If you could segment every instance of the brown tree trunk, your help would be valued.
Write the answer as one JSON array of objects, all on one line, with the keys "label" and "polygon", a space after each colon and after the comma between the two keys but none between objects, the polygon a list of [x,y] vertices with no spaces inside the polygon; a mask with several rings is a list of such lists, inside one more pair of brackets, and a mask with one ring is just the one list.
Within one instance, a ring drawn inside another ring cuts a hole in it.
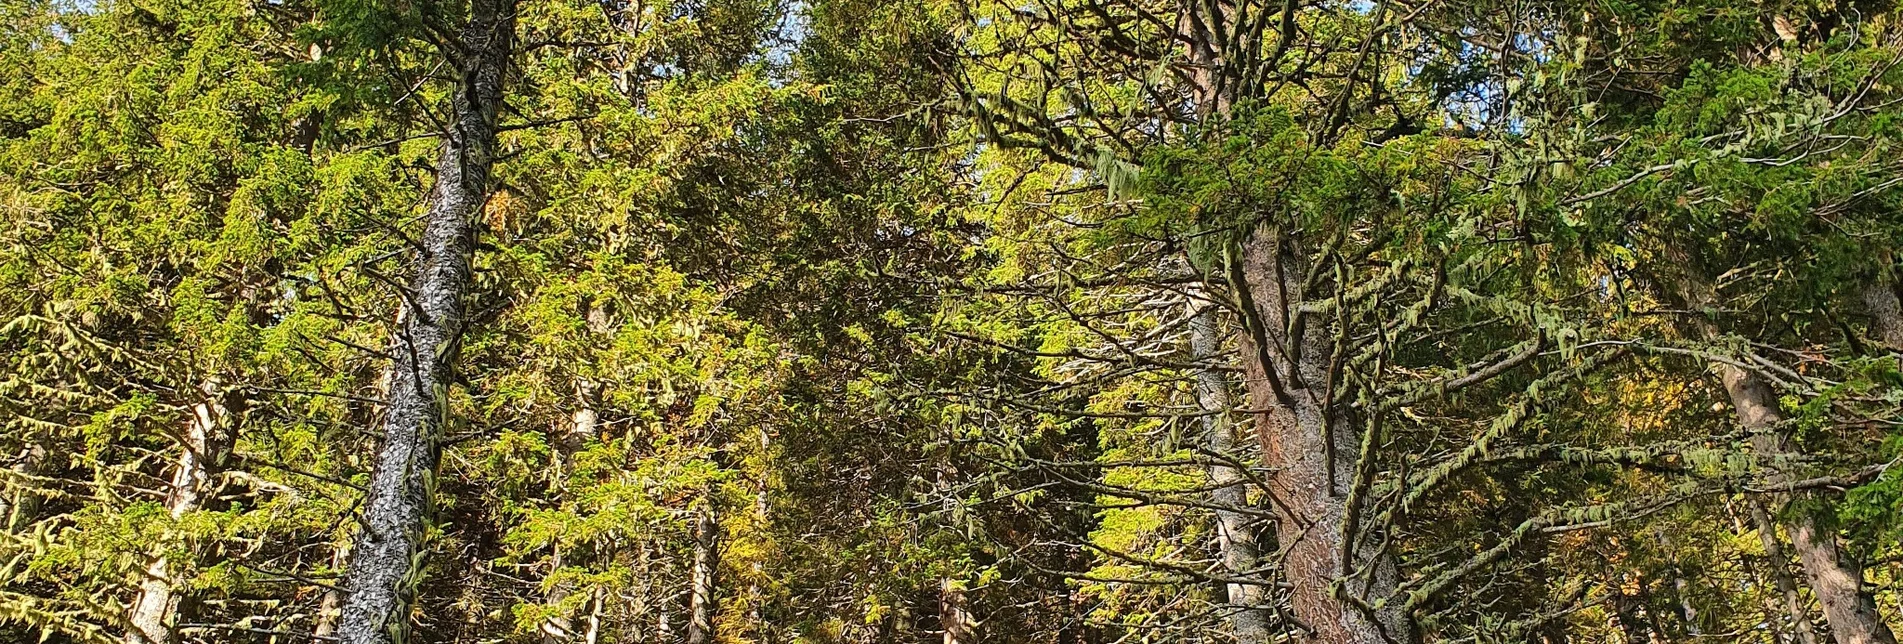
[{"label": "brown tree trunk", "polygon": [[406,313],[392,342],[382,441],[362,506],[361,528],[343,584],[345,592],[337,638],[343,644],[400,644],[408,640],[414,589],[419,580],[433,501],[442,427],[448,413],[447,397],[464,327],[465,298],[469,290],[478,219],[488,197],[505,76],[514,48],[515,0],[472,0],[454,52],[445,52],[453,63],[456,86],[451,88],[449,122],[436,166],[435,184],[428,198],[416,272],[398,304]]},{"label": "brown tree trunk", "polygon": [[962,584],[949,578],[941,579],[939,615],[943,632],[942,644],[970,644],[976,640],[971,631],[972,621],[968,612],[965,590]]},{"label": "brown tree trunk", "polygon": [[[1224,464],[1213,464],[1207,470],[1212,483],[1211,501],[1216,507],[1216,544],[1223,571],[1229,577],[1257,577],[1261,565],[1253,515],[1239,510],[1249,507],[1246,475],[1237,468]],[[1236,445],[1235,428],[1230,415],[1235,408],[1228,381],[1220,372],[1204,364],[1194,374],[1197,403],[1203,414],[1204,447],[1212,454],[1232,459]],[[1231,635],[1239,644],[1265,644],[1273,639],[1265,584],[1227,583],[1226,587]],[[1213,305],[1199,296],[1191,298],[1190,344],[1191,357],[1199,363],[1207,363],[1216,359],[1223,348]]]},{"label": "brown tree trunk", "polygon": [[[208,490],[212,470],[222,459],[228,443],[227,428],[229,409],[223,401],[209,400],[194,405],[174,466],[165,504],[170,518],[175,521],[202,507],[203,496]],[[165,542],[157,545],[144,571],[144,576],[130,609],[125,640],[128,644],[170,644],[175,641],[176,612],[180,599],[176,588],[181,582],[170,569],[170,559],[162,553],[168,549]],[[207,395],[218,395],[207,386]],[[171,541],[170,534],[163,541]]]},{"label": "brown tree trunk", "polygon": [[718,566],[718,525],[713,515],[711,507],[703,507],[700,511],[694,531],[694,556],[689,603],[689,620],[686,640],[688,644],[705,644],[711,641],[714,634],[712,617],[714,608],[715,577]]},{"label": "brown tree trunk", "polygon": [[1312,633],[1312,641],[1328,644],[1364,644],[1410,641],[1409,622],[1392,601],[1378,609],[1365,604],[1388,596],[1399,575],[1392,557],[1349,541],[1342,528],[1359,460],[1357,433],[1326,399],[1331,344],[1320,323],[1294,323],[1290,313],[1298,310],[1305,274],[1305,258],[1266,224],[1243,244],[1238,288],[1255,321],[1246,320],[1242,353],[1251,405],[1257,411],[1255,425],[1263,448],[1269,490],[1279,502],[1278,543],[1285,553],[1283,568],[1295,617]]},{"label": "brown tree trunk", "polygon": [[[1807,579],[1823,610],[1836,644],[1896,644],[1895,636],[1877,611],[1873,598],[1863,584],[1861,567],[1839,550],[1834,533],[1824,528],[1816,512],[1799,510],[1787,522],[1790,539]],[[1774,460],[1791,453],[1789,441],[1782,433],[1783,419],[1771,386],[1755,373],[1730,365],[1718,365],[1720,376],[1742,426],[1752,433],[1752,448],[1765,460]],[[1777,479],[1789,478],[1778,474]]]},{"label": "brown tree trunk", "polygon": [[1789,572],[1789,559],[1782,550],[1776,527],[1760,500],[1750,499],[1751,514],[1766,556],[1769,570],[1784,600],[1784,608],[1796,640],[1800,644],[1816,644],[1815,630],[1802,599]]},{"label": "brown tree trunk", "polygon": [[[1833,531],[1826,529],[1817,511],[1801,510],[1793,512],[1785,525],[1807,581],[1819,601],[1836,644],[1896,644],[1896,638],[1876,610],[1873,598],[1863,584],[1861,566],[1840,551]],[[1751,434],[1752,449],[1763,462],[1775,463],[1795,454],[1772,385],[1757,373],[1732,364],[1713,362],[1741,427]],[[1695,310],[1711,310],[1717,302],[1719,295],[1689,259],[1680,258],[1678,269],[1683,271],[1672,285],[1678,297]],[[1709,340],[1720,340],[1723,334],[1712,322],[1701,318],[1693,320],[1699,334]],[[1772,482],[1789,481],[1789,473],[1773,472]]]}]

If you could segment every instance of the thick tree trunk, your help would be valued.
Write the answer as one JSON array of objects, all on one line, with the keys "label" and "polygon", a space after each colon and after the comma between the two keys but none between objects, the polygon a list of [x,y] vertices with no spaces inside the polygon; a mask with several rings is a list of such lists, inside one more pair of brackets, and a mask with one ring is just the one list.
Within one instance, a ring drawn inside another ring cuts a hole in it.
[{"label": "thick tree trunk", "polygon": [[1328,644],[1368,644],[1412,639],[1407,619],[1392,601],[1379,609],[1360,604],[1388,596],[1399,576],[1393,558],[1351,542],[1342,529],[1359,459],[1358,432],[1327,403],[1327,365],[1332,347],[1320,321],[1292,325],[1290,313],[1299,307],[1306,261],[1275,232],[1264,226],[1243,245],[1240,287],[1255,318],[1241,344],[1247,385],[1267,468],[1270,493],[1279,500],[1278,543],[1285,553],[1283,567],[1295,616],[1312,634],[1312,641]]},{"label": "thick tree trunk", "polygon": [[[202,507],[203,496],[208,490],[212,468],[221,461],[228,442],[226,426],[229,409],[222,401],[209,400],[195,404],[174,465],[165,504],[170,518],[175,521]],[[146,566],[139,590],[131,605],[125,641],[129,644],[170,644],[175,641],[175,615],[180,599],[177,593],[178,581],[170,570],[170,560],[164,553],[167,544],[160,543]]]},{"label": "thick tree trunk", "polygon": [[714,597],[718,560],[718,525],[713,515],[711,507],[704,507],[699,513],[694,532],[694,556],[689,603],[689,620],[686,640],[688,644],[706,644],[714,637],[713,624]]},{"label": "thick tree trunk", "polygon": [[1784,608],[1797,642],[1801,644],[1816,644],[1815,629],[1804,603],[1789,572],[1789,560],[1782,549],[1775,525],[1760,500],[1751,498],[1750,506],[1753,520],[1768,561],[1768,568],[1782,596]]},{"label": "thick tree trunk", "polygon": [[390,349],[393,355],[383,426],[383,441],[363,504],[362,526],[343,585],[346,592],[338,638],[342,644],[387,644],[407,641],[412,595],[421,572],[420,561],[432,506],[441,429],[447,412],[446,397],[464,323],[465,297],[469,288],[478,217],[487,198],[507,63],[513,49],[515,8],[513,0],[472,0],[457,52],[453,53],[458,84],[451,93],[452,121],[444,136],[434,187],[429,197],[417,271],[400,304],[408,309]]},{"label": "thick tree trunk", "polygon": [[[1817,511],[1803,510],[1793,512],[1785,527],[1806,579],[1818,599],[1836,644],[1896,644],[1896,638],[1877,612],[1872,596],[1863,586],[1861,566],[1839,551],[1834,533],[1824,528]],[[1751,434],[1752,450],[1765,462],[1774,463],[1794,454],[1774,389],[1762,376],[1732,364],[1713,362],[1741,427]],[[1695,310],[1711,310],[1718,301],[1718,293],[1690,261],[1681,258],[1679,269],[1684,270],[1671,285],[1682,300]],[[1721,340],[1722,333],[1714,324],[1701,318],[1693,321],[1699,333],[1708,340]],[[1773,472],[1773,483],[1789,480],[1789,473]]]},{"label": "thick tree trunk", "polygon": [[1887,348],[1893,351],[1903,351],[1903,302],[1899,301],[1895,284],[1887,280],[1875,280],[1865,286],[1860,295],[1872,319],[1871,327],[1874,334]]},{"label": "thick tree trunk", "polygon": [[[1236,446],[1235,429],[1231,414],[1235,407],[1227,379],[1215,368],[1199,368],[1194,375],[1197,403],[1203,415],[1204,447],[1212,454],[1232,458]],[[1216,513],[1217,549],[1225,574],[1231,577],[1258,576],[1256,569],[1261,566],[1252,515],[1238,510],[1218,509]],[[1231,635],[1239,644],[1265,644],[1273,639],[1266,589],[1262,584],[1228,583],[1226,587]],[[1191,299],[1190,345],[1191,357],[1204,367],[1220,354],[1222,343],[1213,306],[1199,296]],[[1246,475],[1230,465],[1216,464],[1207,468],[1214,490],[1211,494],[1213,504],[1222,508],[1249,508]]]},{"label": "thick tree trunk", "polygon": [[[1834,533],[1823,527],[1817,513],[1810,511],[1796,511],[1787,523],[1790,539],[1807,579],[1823,610],[1836,644],[1896,644],[1895,637],[1877,610],[1872,596],[1863,586],[1861,567],[1839,550]],[[1763,459],[1774,460],[1791,452],[1788,440],[1782,433],[1783,419],[1772,387],[1756,374],[1730,365],[1718,365],[1720,376],[1742,426],[1752,433],[1753,448]]]}]

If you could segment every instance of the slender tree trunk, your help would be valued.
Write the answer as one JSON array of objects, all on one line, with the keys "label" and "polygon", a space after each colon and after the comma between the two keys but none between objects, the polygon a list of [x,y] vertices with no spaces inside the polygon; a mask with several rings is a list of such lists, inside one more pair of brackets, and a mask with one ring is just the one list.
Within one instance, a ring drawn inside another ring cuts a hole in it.
[{"label": "slender tree trunk", "polygon": [[29,523],[37,511],[40,497],[33,487],[32,479],[37,476],[45,463],[47,451],[42,443],[34,442],[24,447],[9,467],[10,477],[7,493],[0,496],[0,532],[15,534]]},{"label": "slender tree trunk", "polygon": [[1789,572],[1789,560],[1782,549],[1775,525],[1760,500],[1750,499],[1751,512],[1754,523],[1767,558],[1767,565],[1783,599],[1785,612],[1791,623],[1791,627],[1799,644],[1816,644],[1815,630],[1802,599]]},{"label": "slender tree trunk", "polygon": [[1699,636],[1702,631],[1698,623],[1699,615],[1690,597],[1690,583],[1678,563],[1679,557],[1665,528],[1659,525],[1654,531],[1660,547],[1671,562],[1669,569],[1678,610],[1678,616],[1686,635]]},{"label": "slender tree trunk", "polygon": [[[203,495],[207,492],[212,469],[221,461],[228,442],[226,427],[229,410],[223,401],[208,400],[195,404],[173,468],[169,491],[165,504],[170,518],[175,521],[202,507]],[[180,599],[177,593],[179,582],[170,569],[170,560],[164,553],[167,544],[161,542],[147,564],[138,593],[132,602],[125,641],[129,644],[170,644],[175,641],[176,612]],[[208,396],[218,395],[207,386]]]},{"label": "slender tree trunk", "polygon": [[[1896,644],[1896,638],[1877,611],[1873,597],[1863,585],[1861,566],[1839,550],[1834,532],[1826,528],[1817,511],[1801,510],[1793,512],[1785,526],[1807,581],[1819,601],[1836,644]],[[1764,461],[1774,463],[1794,454],[1773,387],[1757,373],[1728,364],[1713,362],[1741,427],[1751,434],[1752,450]],[[1692,309],[1712,310],[1719,296],[1703,274],[1687,271],[1673,284],[1679,295]],[[1694,322],[1706,340],[1719,340],[1722,334],[1710,321],[1699,319]],[[1681,270],[1696,271],[1691,261],[1679,261]],[[1774,473],[1773,482],[1789,480],[1787,473]]]},{"label": "slender tree trunk", "polygon": [[448,412],[446,398],[464,325],[465,297],[469,289],[478,217],[488,195],[506,67],[513,49],[515,8],[513,0],[472,0],[457,52],[450,56],[455,63],[457,83],[451,94],[451,121],[436,169],[436,182],[429,197],[417,271],[399,306],[410,307],[390,348],[393,355],[383,426],[383,441],[363,504],[362,526],[343,585],[346,590],[338,639],[343,644],[389,644],[408,640],[410,609],[432,508],[441,429]]},{"label": "slender tree trunk", "polygon": [[[585,448],[598,434],[598,413],[591,408],[594,386],[584,381],[578,389],[584,405],[573,413],[569,430],[557,443],[557,488],[564,488],[575,455]],[[543,641],[547,644],[569,641],[575,636],[573,620],[564,615],[558,615],[547,620],[540,626]],[[567,598],[572,591],[566,584],[553,584],[545,593],[545,603],[552,606],[559,604]],[[561,547],[556,545],[552,559],[550,573],[558,573],[564,564]]]},{"label": "slender tree trunk", "polygon": [[962,584],[949,578],[942,578],[939,596],[940,602],[939,614],[943,633],[942,644],[970,644],[976,640],[971,630],[972,621],[968,612],[965,590]]},{"label": "slender tree trunk", "polygon": [[689,603],[689,620],[686,640],[688,644],[705,644],[711,641],[714,634],[713,627],[714,595],[718,562],[718,527],[710,503],[700,510],[694,533],[694,556]]},{"label": "slender tree trunk", "polygon": [[1306,267],[1301,254],[1285,246],[1282,235],[1265,225],[1243,244],[1238,289],[1254,317],[1241,343],[1250,401],[1257,413],[1255,425],[1263,448],[1269,489],[1279,501],[1278,543],[1285,553],[1282,572],[1289,583],[1293,615],[1312,633],[1313,641],[1328,644],[1366,644],[1411,640],[1408,621],[1392,601],[1380,608],[1360,604],[1389,595],[1399,575],[1392,557],[1351,542],[1342,530],[1359,460],[1359,434],[1327,401],[1328,362],[1332,346],[1320,321],[1291,324],[1291,313],[1299,308]]},{"label": "slender tree trunk", "polygon": [[[1235,407],[1227,379],[1215,368],[1199,368],[1194,375],[1198,406],[1203,413],[1204,446],[1212,454],[1232,458],[1236,446],[1234,425],[1230,414]],[[1238,510],[1217,509],[1217,548],[1225,573],[1230,577],[1257,576],[1256,570],[1261,564],[1252,515]],[[1266,644],[1272,637],[1265,585],[1229,582],[1226,586],[1231,634],[1239,644]],[[1204,367],[1221,353],[1222,343],[1213,305],[1198,296],[1191,299],[1190,343],[1191,357]],[[1247,478],[1242,471],[1228,465],[1216,464],[1207,469],[1215,489],[1211,493],[1213,504],[1223,508],[1248,508]]]},{"label": "slender tree trunk", "polygon": [[[320,603],[312,634],[321,642],[327,642],[334,638],[343,600],[343,593],[341,587],[333,586],[324,590]],[[350,545],[346,544],[335,549],[332,555],[332,568],[341,568],[349,558]]]},{"label": "slender tree trunk", "polygon": [[[1791,542],[1812,589],[1818,599],[1837,644],[1896,644],[1895,637],[1876,609],[1873,598],[1863,584],[1861,567],[1839,550],[1834,533],[1824,527],[1815,511],[1794,511],[1787,524]],[[1783,420],[1772,387],[1756,374],[1730,365],[1718,365],[1720,375],[1742,425],[1751,432],[1754,451],[1770,461],[1791,453],[1788,439],[1781,433]]]}]

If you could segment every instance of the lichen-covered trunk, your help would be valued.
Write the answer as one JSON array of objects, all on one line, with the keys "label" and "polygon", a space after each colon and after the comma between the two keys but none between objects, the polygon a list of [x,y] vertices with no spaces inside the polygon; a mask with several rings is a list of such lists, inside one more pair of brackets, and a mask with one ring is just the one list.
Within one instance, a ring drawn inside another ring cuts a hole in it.
[{"label": "lichen-covered trunk", "polygon": [[478,216],[488,195],[507,62],[514,46],[514,0],[472,0],[453,60],[457,85],[451,92],[451,121],[443,137],[434,186],[428,199],[416,274],[398,302],[407,309],[390,348],[392,355],[381,445],[366,493],[360,531],[343,584],[345,593],[337,639],[344,644],[386,644],[407,641],[412,595],[419,576],[427,526],[432,509],[440,435],[447,411],[446,397],[464,323],[465,297],[469,288]]},{"label": "lichen-covered trunk", "polygon": [[705,644],[711,641],[714,635],[712,618],[714,607],[715,577],[718,566],[718,525],[709,506],[699,512],[694,532],[694,557],[690,583],[689,610],[689,620],[686,640],[688,644]]},{"label": "lichen-covered trunk", "polygon": [[1291,319],[1300,304],[1306,266],[1303,256],[1276,231],[1263,226],[1241,248],[1239,289],[1251,316],[1241,345],[1247,384],[1271,494],[1279,501],[1276,531],[1294,615],[1311,634],[1311,641],[1326,644],[1368,644],[1411,639],[1407,617],[1391,601],[1379,607],[1371,605],[1391,592],[1399,576],[1394,559],[1370,545],[1351,542],[1343,529],[1359,459],[1358,434],[1327,400],[1327,364],[1333,347],[1321,323]]},{"label": "lichen-covered trunk", "polygon": [[[174,463],[165,505],[171,520],[176,521],[201,508],[213,468],[222,458],[228,441],[223,426],[229,411],[226,405],[218,401],[205,401],[194,405]],[[171,570],[171,561],[164,553],[168,545],[163,542],[156,546],[143,572],[143,577],[129,611],[125,641],[129,644],[170,644],[175,641],[176,612],[180,599],[176,589],[180,582]]]},{"label": "lichen-covered trunk", "polygon": [[[1212,454],[1231,459],[1236,447],[1234,424],[1231,415],[1235,407],[1227,379],[1209,364],[1220,354],[1222,343],[1213,305],[1198,297],[1191,300],[1190,342],[1191,356],[1199,366],[1194,375],[1197,403],[1203,414],[1204,447]],[[1242,509],[1248,508],[1247,477],[1236,467],[1219,463],[1207,468],[1212,484],[1211,500],[1216,507],[1216,545],[1225,576],[1258,578],[1261,564],[1253,517]],[[1231,636],[1239,644],[1265,644],[1273,639],[1265,584],[1227,583],[1226,588]]]},{"label": "lichen-covered trunk", "polygon": [[1752,517],[1767,559],[1770,572],[1783,600],[1784,611],[1790,621],[1795,640],[1800,644],[1816,644],[1815,629],[1805,605],[1789,572],[1789,560],[1782,549],[1775,525],[1760,500],[1752,499],[1750,504]]},{"label": "lichen-covered trunk", "polygon": [[[1836,644],[1896,644],[1895,636],[1878,612],[1873,598],[1863,584],[1861,567],[1838,548],[1834,532],[1826,528],[1815,511],[1800,509],[1791,513],[1786,525],[1792,545],[1811,588],[1817,598]],[[1762,377],[1752,372],[1727,364],[1716,367],[1741,425],[1752,434],[1753,449],[1763,459],[1774,461],[1791,452],[1774,391]]]}]

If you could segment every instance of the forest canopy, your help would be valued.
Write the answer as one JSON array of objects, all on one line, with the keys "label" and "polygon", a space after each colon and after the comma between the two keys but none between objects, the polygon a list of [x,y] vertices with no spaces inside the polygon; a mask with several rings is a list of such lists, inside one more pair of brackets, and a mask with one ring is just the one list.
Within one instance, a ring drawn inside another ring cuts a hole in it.
[{"label": "forest canopy", "polygon": [[1903,12],[1884,1],[1762,0],[0,0],[0,641],[121,644],[1310,643],[1896,644],[1903,602]]}]

